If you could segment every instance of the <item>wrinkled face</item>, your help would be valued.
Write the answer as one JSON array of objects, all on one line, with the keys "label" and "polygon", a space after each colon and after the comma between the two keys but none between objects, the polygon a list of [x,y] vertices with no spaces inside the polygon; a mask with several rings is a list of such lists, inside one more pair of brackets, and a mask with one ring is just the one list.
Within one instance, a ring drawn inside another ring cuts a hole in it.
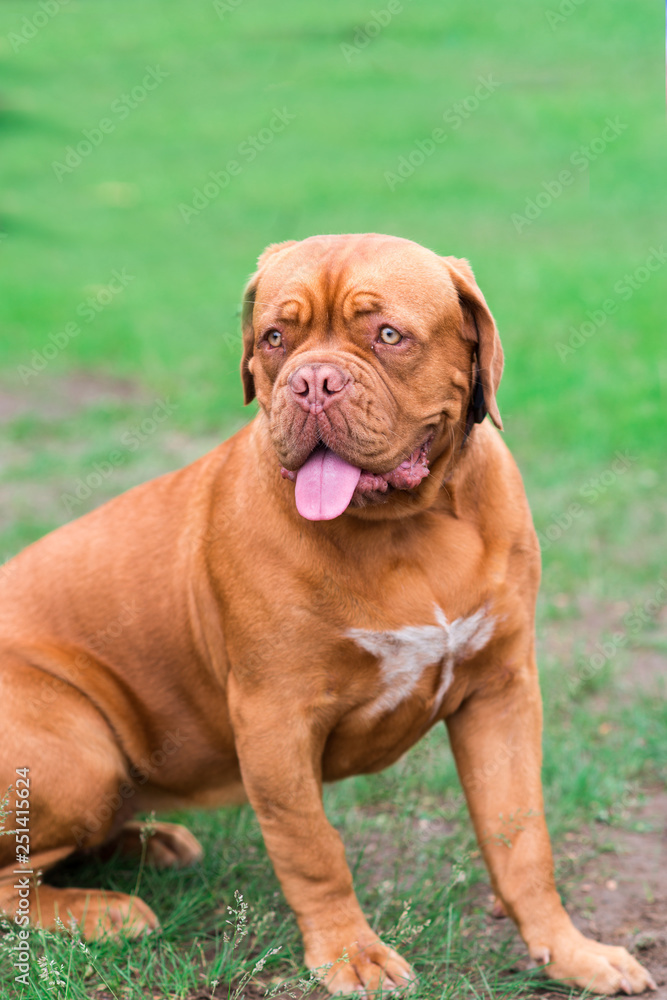
[{"label": "wrinkled face", "polygon": [[335,518],[348,507],[386,501],[395,490],[414,490],[428,473],[429,463],[465,424],[471,393],[473,353],[482,354],[477,312],[484,310],[483,325],[497,341],[494,324],[465,262],[444,259],[408,240],[371,235],[317,237],[268,249],[259,261],[259,269],[246,291],[244,378],[247,402],[255,394],[269,421],[271,439],[284,476],[296,481],[296,503],[301,515],[313,520]]}]

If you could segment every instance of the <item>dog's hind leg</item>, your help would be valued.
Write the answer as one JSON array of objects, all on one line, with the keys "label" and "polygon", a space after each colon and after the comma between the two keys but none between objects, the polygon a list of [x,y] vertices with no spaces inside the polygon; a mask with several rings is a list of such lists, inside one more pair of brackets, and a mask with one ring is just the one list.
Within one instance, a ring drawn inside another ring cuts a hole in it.
[{"label": "dog's hind leg", "polygon": [[[85,936],[96,937],[123,931],[133,936],[158,926],[157,918],[143,901],[121,893],[47,886],[39,883],[38,874],[79,849],[98,846],[120,829],[126,817],[119,788],[128,781],[126,760],[105,718],[85,695],[71,685],[56,680],[17,656],[2,654],[0,676],[0,711],[2,718],[2,739],[0,747],[0,799],[6,796],[8,806],[4,834],[0,839],[0,912],[24,925],[53,928],[74,918]],[[45,690],[56,691],[55,697],[45,697]]]}]

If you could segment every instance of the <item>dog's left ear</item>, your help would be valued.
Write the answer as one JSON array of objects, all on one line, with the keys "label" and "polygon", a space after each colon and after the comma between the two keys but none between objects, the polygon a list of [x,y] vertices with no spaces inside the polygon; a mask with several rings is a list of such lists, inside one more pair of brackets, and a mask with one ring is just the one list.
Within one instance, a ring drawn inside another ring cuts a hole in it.
[{"label": "dog's left ear", "polygon": [[478,368],[477,375],[483,395],[483,401],[473,398],[479,393],[473,376],[473,394],[472,405],[475,414],[474,421],[479,423],[487,411],[496,427],[502,430],[502,422],[496,402],[496,394],[502,375],[504,356],[495,322],[482,293],[476,282],[473,272],[467,260],[450,257],[444,257],[458,294],[463,315],[463,338],[476,344],[477,364]]},{"label": "dog's left ear", "polygon": [[243,293],[242,312],[243,354],[241,364],[241,375],[244,392],[244,405],[248,405],[255,397],[255,386],[250,364],[253,355],[254,345],[253,312],[258,284],[263,269],[268,259],[299,241],[290,240],[284,242],[270,245],[262,252],[257,262],[257,269],[248,283]]}]

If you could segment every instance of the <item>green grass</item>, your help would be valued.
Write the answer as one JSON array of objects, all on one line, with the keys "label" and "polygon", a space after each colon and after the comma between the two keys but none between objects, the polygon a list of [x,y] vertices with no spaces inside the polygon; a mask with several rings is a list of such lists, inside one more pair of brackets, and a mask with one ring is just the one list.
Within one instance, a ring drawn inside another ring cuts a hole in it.
[{"label": "green grass", "polygon": [[[621,685],[645,645],[665,651],[649,613],[636,631],[627,617],[655,594],[664,568],[665,496],[664,297],[666,263],[629,295],[618,288],[665,239],[664,17],[648,0],[625,10],[589,0],[552,29],[545,14],[559,5],[518,0],[507,9],[480,3],[403,2],[403,11],[361,51],[345,58],[373,8],[351,0],[325,5],[244,0],[220,18],[212,2],[68,2],[24,45],[15,37],[39,5],[7,0],[0,7],[0,128],[4,133],[0,203],[0,395],[19,410],[0,426],[0,555],[7,557],[48,530],[133,484],[198,456],[245,420],[238,377],[240,291],[266,243],[320,232],[377,231],[407,236],[443,253],[469,257],[498,322],[508,361],[499,399],[508,441],[520,463],[545,551],[540,631],[568,633],[589,610],[623,605],[630,645],[588,678],[585,666],[610,625],[593,613],[569,661],[543,641],[546,795],[555,839],[584,822],[628,822],[640,787],[665,777],[664,706]],[[421,997],[528,996],[534,988],[512,969],[517,946],[487,939],[482,875],[444,733],[435,733],[390,772],[344,783],[326,793],[330,815],[345,835],[365,911],[389,936],[410,896],[414,924],[431,923],[403,948],[422,974]],[[262,978],[300,974],[301,953],[294,921],[282,900],[249,809],[188,817],[207,850],[206,862],[193,873],[143,873],[142,893],[163,919],[164,935],[129,946],[95,945],[89,955],[50,935],[35,941],[33,950],[72,970],[58,997],[119,996],[190,996],[212,980],[235,980],[269,948],[283,946],[267,963]],[[243,159],[243,170],[186,225],[178,208],[233,158]],[[107,116],[115,127],[87,157],[59,180],[52,166]],[[250,903],[252,931],[231,952],[220,936],[236,889]],[[392,192],[385,177],[439,126],[448,138]],[[519,233],[512,220],[567,168],[574,181]],[[268,125],[275,107],[296,117],[249,163],[238,147]],[[99,487],[72,509],[62,498],[118,449],[122,457]],[[561,361],[558,348],[609,299],[617,307],[596,333]],[[126,118],[111,107],[142,81],[149,66],[168,74]],[[583,172],[569,158],[603,133],[608,117],[626,126]],[[88,867],[88,882],[131,890],[137,875],[118,862]],[[168,400],[172,412],[132,450],[122,443],[151,413],[158,400]],[[451,114],[490,75],[495,91],[455,129]],[[39,373],[25,373],[49,343],[75,322],[78,331]],[[29,997],[52,997],[36,968]],[[123,290],[106,295],[114,271],[131,276]],[[622,474],[612,472],[617,451],[631,456]],[[91,320],[85,302],[111,299]],[[5,960],[0,981],[11,992],[12,973]],[[373,843],[384,844],[381,861],[369,861]],[[98,400],[80,386],[108,388]]]}]

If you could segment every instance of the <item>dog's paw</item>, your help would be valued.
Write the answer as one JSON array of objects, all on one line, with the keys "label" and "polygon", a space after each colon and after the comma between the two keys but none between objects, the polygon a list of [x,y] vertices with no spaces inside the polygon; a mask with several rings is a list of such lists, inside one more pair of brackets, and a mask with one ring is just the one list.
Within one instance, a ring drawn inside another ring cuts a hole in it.
[{"label": "dog's paw", "polygon": [[118,892],[54,887],[43,885],[35,889],[33,909],[35,916],[35,925],[46,929],[55,930],[63,925],[68,926],[73,919],[78,926],[83,937],[90,940],[121,936],[133,938],[158,930],[160,926],[157,917],[147,904],[137,897]]},{"label": "dog's paw", "polygon": [[530,949],[531,958],[538,964],[545,966],[545,973],[549,978],[561,980],[597,994],[611,995],[621,993],[631,995],[658,988],[649,972],[633,958],[625,948],[605,945],[586,938],[577,931],[572,931],[567,937],[558,939],[552,948],[538,946]]},{"label": "dog's paw", "polygon": [[318,948],[316,953],[306,953],[306,959],[310,969],[317,969],[329,992],[336,995],[359,994],[369,997],[380,991],[386,992],[410,985],[416,978],[411,966],[394,950],[385,944],[368,928],[364,928],[357,934],[351,933],[347,942],[340,941],[328,943]]},{"label": "dog's paw", "polygon": [[192,866],[203,859],[203,849],[192,833],[184,825],[162,822],[158,822],[150,826],[138,821],[130,821],[124,825],[114,845],[124,854],[138,856],[142,854],[142,832],[146,829],[148,834],[145,846],[147,863],[159,868],[182,868]]},{"label": "dog's paw", "polygon": [[96,939],[119,936],[134,938],[159,930],[160,925],[157,917],[146,903],[138,897],[115,892],[95,894],[90,893],[84,906],[82,931],[85,937]]}]

